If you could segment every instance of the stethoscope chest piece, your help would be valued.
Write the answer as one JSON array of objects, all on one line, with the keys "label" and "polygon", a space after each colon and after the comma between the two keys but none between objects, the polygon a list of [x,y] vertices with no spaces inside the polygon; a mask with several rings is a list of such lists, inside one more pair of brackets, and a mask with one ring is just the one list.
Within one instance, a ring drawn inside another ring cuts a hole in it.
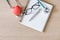
[{"label": "stethoscope chest piece", "polygon": [[12,13],[13,13],[17,16],[19,16],[21,13],[22,8],[21,7],[17,5],[18,6],[12,7],[11,8]]}]

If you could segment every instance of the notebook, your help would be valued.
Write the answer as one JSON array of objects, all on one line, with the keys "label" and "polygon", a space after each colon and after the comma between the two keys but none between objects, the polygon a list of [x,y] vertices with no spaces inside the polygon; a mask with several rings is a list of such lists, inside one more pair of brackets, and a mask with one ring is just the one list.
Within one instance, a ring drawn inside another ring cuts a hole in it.
[{"label": "notebook", "polygon": [[31,28],[40,32],[43,32],[44,29],[48,19],[50,14],[53,7],[53,5],[47,3],[42,1],[40,1],[44,6],[48,8],[48,12],[40,5],[38,5],[38,1],[36,0],[30,0],[30,3],[29,1],[28,5],[26,9],[27,9],[26,15],[24,15],[22,22],[19,23],[21,24]]}]

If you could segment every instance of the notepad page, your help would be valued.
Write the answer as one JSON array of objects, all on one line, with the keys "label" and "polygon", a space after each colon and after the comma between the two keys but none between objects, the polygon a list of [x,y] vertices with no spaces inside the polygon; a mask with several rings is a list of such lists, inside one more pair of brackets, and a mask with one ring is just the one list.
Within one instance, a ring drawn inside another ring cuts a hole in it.
[{"label": "notepad page", "polygon": [[[26,26],[36,30],[42,32],[43,32],[45,26],[50,14],[53,7],[52,5],[45,2],[41,1],[44,5],[47,5],[45,6],[49,8],[49,12],[48,13],[44,12],[44,8],[41,6],[37,9],[32,11],[32,13],[28,15],[24,15],[24,17],[22,21],[23,22],[19,22],[22,24]],[[36,0],[30,0],[29,5],[28,3],[27,10],[29,7],[30,9],[32,5],[38,1]],[[37,13],[38,13],[30,22],[29,20]]]}]

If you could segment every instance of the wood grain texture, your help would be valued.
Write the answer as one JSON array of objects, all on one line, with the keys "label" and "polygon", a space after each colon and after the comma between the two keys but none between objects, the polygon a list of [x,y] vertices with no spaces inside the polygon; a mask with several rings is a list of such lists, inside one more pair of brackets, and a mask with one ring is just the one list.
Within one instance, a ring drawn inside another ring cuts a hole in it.
[{"label": "wood grain texture", "polygon": [[[0,0],[0,40],[60,40],[60,7],[59,3],[60,5],[60,0],[56,1],[58,0],[43,0],[46,1],[54,5],[54,8],[49,19],[44,32],[41,33],[32,29],[20,24],[19,23],[18,17],[17,19],[14,15],[14,13],[13,15],[9,7],[9,6],[5,0]],[[25,0],[24,1],[26,4]],[[24,0],[22,0],[22,1],[23,1]],[[24,4],[23,5],[24,7]]]}]

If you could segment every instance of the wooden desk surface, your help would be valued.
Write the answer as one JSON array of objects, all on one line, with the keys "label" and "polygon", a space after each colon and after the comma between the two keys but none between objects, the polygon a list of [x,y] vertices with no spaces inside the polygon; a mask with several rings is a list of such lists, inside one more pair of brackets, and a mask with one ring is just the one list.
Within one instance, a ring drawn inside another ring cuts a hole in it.
[{"label": "wooden desk surface", "polygon": [[15,17],[10,10],[9,6],[8,5],[5,0],[0,0],[0,40],[60,40],[60,0],[43,0],[48,2],[50,2],[48,3],[54,4],[55,7],[54,8],[49,20],[46,27],[44,32],[41,33],[32,29],[22,25],[18,23],[18,18]]}]

